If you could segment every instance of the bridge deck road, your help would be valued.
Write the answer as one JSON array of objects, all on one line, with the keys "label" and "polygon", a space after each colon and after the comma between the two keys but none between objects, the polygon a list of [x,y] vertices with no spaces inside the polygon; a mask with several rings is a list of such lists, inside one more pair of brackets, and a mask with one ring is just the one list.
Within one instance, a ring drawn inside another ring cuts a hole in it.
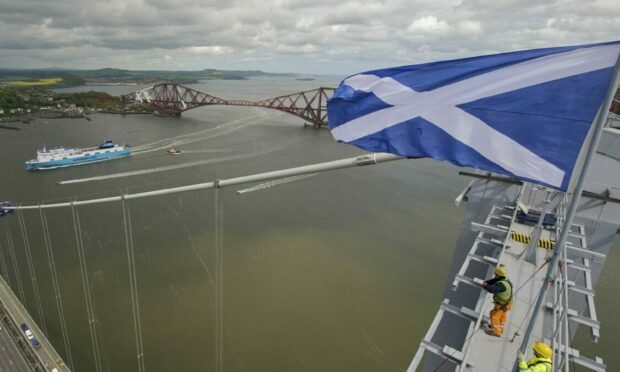
[{"label": "bridge deck road", "polygon": [[18,349],[15,341],[12,337],[5,325],[0,323],[0,372],[30,372],[32,370]]},{"label": "bridge deck road", "polygon": [[[69,369],[48,340],[25,308],[17,298],[4,279],[0,276],[0,301],[13,320],[17,329],[21,332],[20,325],[24,323],[28,325],[34,335],[39,341],[42,346],[37,349],[31,348],[39,363],[44,366],[45,370],[50,370],[56,368],[62,372],[67,372]],[[5,332],[3,323],[3,332]]]}]

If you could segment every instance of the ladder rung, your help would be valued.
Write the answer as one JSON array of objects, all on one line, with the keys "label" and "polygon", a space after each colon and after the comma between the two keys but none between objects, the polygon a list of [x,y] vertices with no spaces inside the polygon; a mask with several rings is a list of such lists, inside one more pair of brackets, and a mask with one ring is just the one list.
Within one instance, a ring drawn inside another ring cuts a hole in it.
[{"label": "ladder rung", "polygon": [[[603,361],[600,357],[596,357],[596,361],[583,356],[580,354],[579,350],[570,347],[569,346],[567,350],[569,356],[575,363],[585,367],[593,371],[598,371],[602,372],[606,371],[606,366]],[[557,344],[554,351],[559,355],[564,353],[565,347],[561,344]],[[551,340],[545,338],[544,342],[550,345],[552,344]]]},{"label": "ladder rung", "polygon": [[567,266],[574,269],[586,272],[591,272],[591,270],[590,268],[580,264],[572,263],[568,263]]},{"label": "ladder rung", "polygon": [[492,265],[496,265],[498,261],[497,259],[489,256],[481,256],[473,254],[468,254],[468,257],[473,260],[479,262],[488,264]]},{"label": "ladder rung", "polygon": [[500,247],[503,245],[502,241],[495,239],[490,239],[482,237],[476,237],[475,241],[483,243],[490,245],[494,245]]},{"label": "ladder rung", "polygon": [[583,295],[595,297],[594,296],[595,294],[593,290],[576,284],[575,282],[569,280],[568,282],[567,280],[568,285],[568,289],[578,293],[585,294]]},{"label": "ladder rung", "polygon": [[577,253],[583,256],[588,257],[594,257],[605,258],[606,256],[607,255],[597,252],[588,250],[580,247],[576,247],[568,243],[567,241],[566,248],[571,250],[573,254],[574,253]]},{"label": "ladder rung", "polygon": [[497,214],[493,213],[489,215],[489,217],[494,218],[500,219],[511,220],[512,218],[512,216],[503,214]]},{"label": "ladder rung", "polygon": [[570,319],[577,323],[588,326],[594,329],[600,330],[600,322],[594,320],[588,317],[583,316],[578,314],[577,312],[573,310],[569,310],[569,314],[568,315],[569,319]]},{"label": "ladder rung", "polygon": [[466,307],[458,307],[450,304],[446,302],[443,302],[440,307],[441,309],[445,311],[461,317],[472,322],[476,322],[479,315],[480,314]]},{"label": "ladder rung", "polygon": [[471,222],[471,230],[475,232],[483,232],[498,236],[506,236],[504,235],[508,233],[508,228],[504,226],[498,225],[495,226],[486,224],[482,224],[474,222]]},{"label": "ladder rung", "polygon": [[[569,308],[568,311],[568,318],[573,321],[577,323],[591,327],[593,329],[600,330],[600,322],[585,316],[580,315],[577,311]],[[552,302],[547,302],[546,306],[550,311],[554,309]],[[556,311],[563,312],[563,306],[560,306]]]},{"label": "ladder rung", "polygon": [[462,282],[466,284],[468,284],[475,287],[481,287],[483,280],[476,278],[471,278],[460,275],[456,275],[454,282]]},{"label": "ladder rung", "polygon": [[[461,364],[462,358],[462,352],[461,352],[446,345],[443,348],[429,340],[423,340],[420,345],[427,350],[439,356],[449,360],[456,364]],[[448,352],[445,351],[447,348]]]}]

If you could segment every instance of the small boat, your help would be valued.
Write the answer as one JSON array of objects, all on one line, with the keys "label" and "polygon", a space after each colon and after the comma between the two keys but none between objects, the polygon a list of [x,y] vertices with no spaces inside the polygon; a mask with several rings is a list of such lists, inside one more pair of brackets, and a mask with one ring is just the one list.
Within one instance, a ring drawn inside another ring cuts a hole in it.
[{"label": "small boat", "polygon": [[50,149],[43,148],[37,151],[37,158],[25,162],[25,168],[28,170],[33,170],[52,169],[108,160],[129,156],[131,153],[131,149],[129,145],[118,145],[109,139],[97,147],[85,148],[67,148],[61,147]]},{"label": "small boat", "polygon": [[171,148],[167,150],[167,153],[173,155],[177,155],[182,153],[183,152],[175,147],[171,147]]}]

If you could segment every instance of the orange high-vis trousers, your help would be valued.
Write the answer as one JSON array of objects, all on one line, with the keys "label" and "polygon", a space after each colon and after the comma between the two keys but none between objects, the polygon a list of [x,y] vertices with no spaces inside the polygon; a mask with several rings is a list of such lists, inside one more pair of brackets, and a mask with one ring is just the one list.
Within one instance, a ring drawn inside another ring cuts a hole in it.
[{"label": "orange high-vis trousers", "polygon": [[494,307],[491,311],[489,316],[490,320],[491,328],[492,333],[497,336],[501,336],[503,334],[507,316],[508,311],[512,308],[512,301],[511,301],[504,305],[497,303],[494,304]]}]

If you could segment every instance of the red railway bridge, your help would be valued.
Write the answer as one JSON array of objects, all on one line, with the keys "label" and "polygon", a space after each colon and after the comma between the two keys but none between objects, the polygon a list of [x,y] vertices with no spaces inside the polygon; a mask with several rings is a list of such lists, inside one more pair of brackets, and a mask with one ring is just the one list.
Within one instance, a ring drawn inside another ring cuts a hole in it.
[{"label": "red railway bridge", "polygon": [[285,112],[301,118],[319,128],[327,125],[327,117],[326,102],[333,94],[336,88],[323,87],[259,101],[235,100],[228,100],[219,98],[181,85],[169,83],[163,83],[128,94],[122,95],[123,103],[137,103],[148,104],[154,107],[158,115],[179,115],[184,111],[203,106],[220,105],[247,106],[269,108]]}]

